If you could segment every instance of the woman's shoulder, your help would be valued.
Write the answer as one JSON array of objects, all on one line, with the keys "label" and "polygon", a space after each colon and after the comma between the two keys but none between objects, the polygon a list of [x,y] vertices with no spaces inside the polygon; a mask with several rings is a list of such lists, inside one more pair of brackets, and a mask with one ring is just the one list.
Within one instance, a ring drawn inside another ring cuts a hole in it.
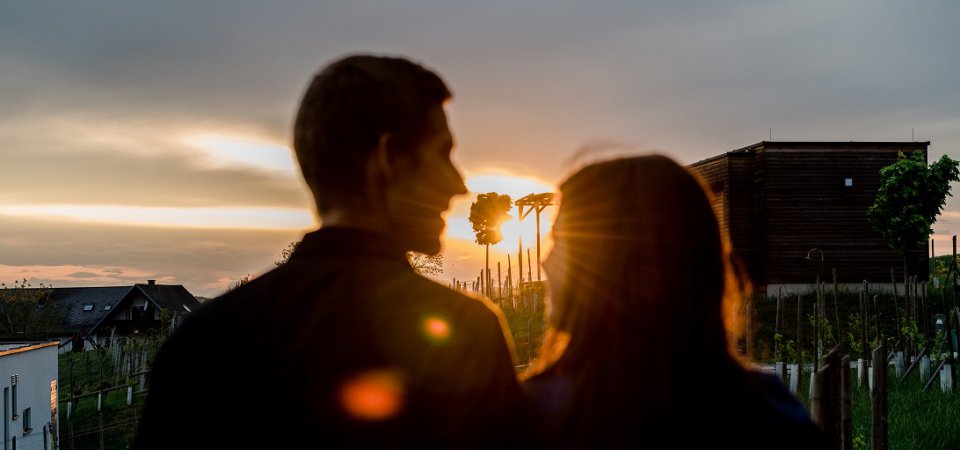
[{"label": "woman's shoulder", "polygon": [[525,391],[534,404],[534,408],[541,417],[553,417],[561,415],[564,411],[572,394],[572,380],[566,375],[548,371],[531,377],[522,382]]},{"label": "woman's shoulder", "polygon": [[529,398],[542,448],[550,448],[556,450],[591,448],[588,444],[590,437],[575,429],[580,428],[571,423],[573,412],[572,408],[574,383],[570,375],[553,370],[547,369],[548,371],[532,376],[521,383]]},{"label": "woman's shoulder", "polygon": [[800,401],[787,389],[779,378],[775,375],[755,370],[749,370],[751,380],[758,389],[763,400],[783,416],[790,418],[798,422],[811,421],[809,413]]},{"label": "woman's shoulder", "polygon": [[759,398],[763,403],[763,407],[756,409],[757,414],[756,421],[758,428],[791,441],[791,448],[826,448],[826,442],[822,433],[819,428],[813,421],[806,407],[788,390],[777,376],[754,370],[750,370],[750,377],[759,394]]}]

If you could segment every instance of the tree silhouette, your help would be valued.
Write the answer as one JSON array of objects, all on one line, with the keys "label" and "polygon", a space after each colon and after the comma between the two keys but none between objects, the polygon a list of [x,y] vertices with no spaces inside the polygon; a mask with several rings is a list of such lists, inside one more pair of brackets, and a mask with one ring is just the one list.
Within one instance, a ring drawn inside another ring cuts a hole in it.
[{"label": "tree silhouette", "polygon": [[300,241],[295,241],[289,243],[286,248],[281,251],[281,256],[280,260],[276,261],[275,265],[279,267],[285,265],[289,260],[289,259],[300,244]]},{"label": "tree silhouette", "polygon": [[[443,256],[439,254],[433,256],[415,252],[406,252],[407,259],[414,271],[421,275],[439,275],[443,273]],[[300,245],[301,241],[292,241],[281,252],[281,258],[274,263],[278,267],[284,266],[288,263],[291,256]],[[252,279],[249,274],[231,286],[230,290],[234,289],[248,282]]]},{"label": "tree silhouette", "polygon": [[0,336],[19,339],[27,339],[46,338],[54,333],[63,331],[63,320],[65,316],[65,311],[59,309],[51,298],[52,291],[49,286],[41,284],[38,288],[34,288],[25,280],[15,282],[11,287],[0,282]]},{"label": "tree silhouette", "polygon": [[424,276],[431,275],[437,276],[443,273],[443,254],[431,255],[415,252],[407,252],[407,258],[411,266],[417,274]]},{"label": "tree silhouette", "polygon": [[484,278],[487,294],[490,294],[489,278],[489,246],[498,243],[502,240],[502,234],[500,228],[503,222],[510,217],[507,213],[512,207],[512,199],[507,195],[502,195],[495,192],[479,194],[477,200],[471,205],[469,219],[476,234],[476,243],[486,247],[486,252]]}]

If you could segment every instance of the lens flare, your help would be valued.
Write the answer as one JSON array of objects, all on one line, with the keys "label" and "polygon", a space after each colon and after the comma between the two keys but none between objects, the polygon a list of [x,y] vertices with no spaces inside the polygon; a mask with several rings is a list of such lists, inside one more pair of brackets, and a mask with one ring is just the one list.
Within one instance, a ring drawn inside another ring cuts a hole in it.
[{"label": "lens flare", "polygon": [[436,343],[440,343],[444,342],[449,338],[451,331],[449,323],[445,320],[438,317],[427,317],[423,323],[423,328],[427,337],[432,341]]},{"label": "lens flare", "polygon": [[380,421],[392,418],[398,414],[402,408],[404,403],[405,386],[401,374],[395,370],[380,369],[364,372],[348,380],[342,385],[340,398],[342,406],[347,413],[355,418],[370,421]]}]

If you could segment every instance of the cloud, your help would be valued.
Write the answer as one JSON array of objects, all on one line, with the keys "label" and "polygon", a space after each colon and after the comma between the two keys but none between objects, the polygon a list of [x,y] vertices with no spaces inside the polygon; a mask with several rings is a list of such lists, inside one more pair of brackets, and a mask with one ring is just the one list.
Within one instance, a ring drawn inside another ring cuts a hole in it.
[{"label": "cloud", "polygon": [[73,278],[98,278],[102,275],[90,272],[75,272],[73,273],[67,274],[66,277]]},{"label": "cloud", "polygon": [[[288,142],[297,102],[312,73],[332,58],[358,51],[408,55],[438,70],[456,93],[448,111],[458,146],[454,156],[468,174],[497,166],[541,180],[556,181],[568,170],[567,161],[582,145],[600,141],[621,142],[638,149],[659,151],[687,164],[769,138],[777,140],[908,140],[912,127],[918,140],[932,140],[931,155],[960,157],[959,60],[955,58],[960,4],[953,2],[906,3],[889,0],[770,2],[760,0],[648,2],[509,1],[467,2],[424,0],[405,2],[183,2],[106,2],[11,2],[0,16],[0,164],[0,205],[105,205],[160,208],[255,207],[309,209],[310,198],[298,177],[271,154],[268,165],[218,164],[239,159],[228,154],[215,157],[184,142],[184,136],[210,132],[283,146]],[[77,266],[69,273],[127,276],[175,277],[200,286],[224,286],[231,280],[267,267],[295,233],[288,231],[229,231],[93,225],[44,219],[2,217],[0,249],[8,265]],[[450,238],[450,270],[478,273],[478,245]],[[948,214],[935,226],[938,241],[960,231],[960,221]],[[960,211],[960,201],[950,198],[947,211]],[[451,215],[463,213],[463,200]]]},{"label": "cloud", "polygon": [[316,226],[315,219],[309,211],[301,209],[279,208],[165,208],[123,207],[105,205],[32,205],[30,206],[0,206],[0,215],[42,218],[75,222],[159,226],[197,228],[266,229],[280,230],[285,229],[302,229]]},{"label": "cloud", "polygon": [[125,131],[108,127],[100,132],[76,131],[87,125],[96,128],[96,122],[79,119],[75,122],[69,118],[0,121],[0,162],[8,169],[0,179],[0,201],[7,204],[85,204],[147,206],[262,206],[310,209],[309,196],[297,174],[242,165],[211,167],[200,150],[170,142],[166,134],[133,126]]},{"label": "cloud", "polygon": [[[0,111],[50,113],[69,109],[124,122],[131,116],[159,121],[219,121],[287,137],[298,98],[311,74],[329,59],[354,51],[407,54],[438,69],[456,91],[451,109],[465,167],[479,167],[509,159],[512,168],[549,180],[564,171],[560,163],[580,145],[602,138],[660,149],[688,163],[764,139],[770,127],[778,139],[865,140],[905,139],[911,126],[922,128],[955,113],[960,94],[952,85],[960,75],[960,66],[952,54],[957,32],[952,21],[960,6],[950,3],[910,5],[887,1],[776,3],[759,1],[584,4],[574,1],[544,3],[495,1],[478,4],[421,0],[401,5],[383,2],[309,4],[284,1],[268,8],[253,2],[186,4],[178,2],[133,6],[122,3],[59,5],[56,15],[39,3],[21,3],[5,8],[0,54],[4,61],[0,90],[8,94]],[[901,32],[904,17],[925,25]]]},{"label": "cloud", "polygon": [[0,235],[11,238],[0,241],[0,254],[4,255],[0,271],[0,280],[9,281],[26,278],[60,287],[84,285],[103,285],[126,284],[154,279],[160,282],[183,284],[194,294],[210,296],[221,292],[231,283],[248,274],[258,274],[270,269],[282,250],[289,242],[300,239],[303,230],[267,230],[199,229],[93,224],[6,216],[0,218]]}]

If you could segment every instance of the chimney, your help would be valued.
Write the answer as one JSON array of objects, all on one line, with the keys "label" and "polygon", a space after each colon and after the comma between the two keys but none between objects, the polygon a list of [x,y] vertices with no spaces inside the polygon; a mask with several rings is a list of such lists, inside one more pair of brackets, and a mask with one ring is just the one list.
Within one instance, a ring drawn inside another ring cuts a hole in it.
[{"label": "chimney", "polygon": [[156,285],[156,280],[150,279],[151,280],[147,280],[148,285]]}]

